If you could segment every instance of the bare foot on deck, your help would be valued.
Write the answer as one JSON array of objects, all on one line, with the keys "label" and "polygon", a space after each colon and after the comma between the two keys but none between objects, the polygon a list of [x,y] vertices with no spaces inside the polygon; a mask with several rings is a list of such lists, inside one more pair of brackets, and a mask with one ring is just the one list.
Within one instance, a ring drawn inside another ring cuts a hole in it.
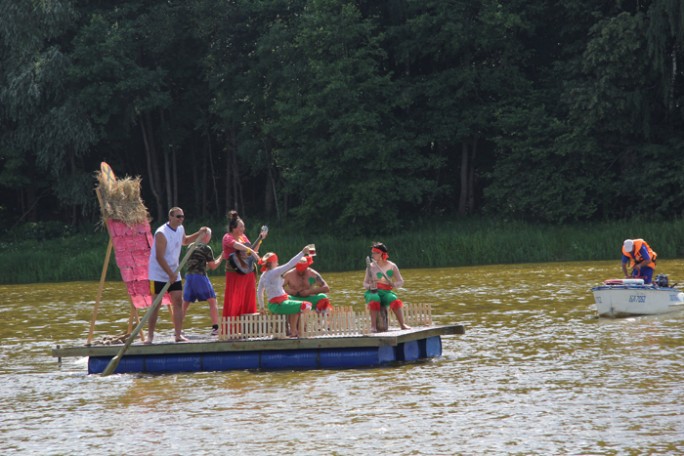
[{"label": "bare foot on deck", "polygon": [[409,326],[404,324],[404,325],[401,326],[401,329],[404,330],[413,329]]},{"label": "bare foot on deck", "polygon": [[175,337],[175,342],[185,342],[189,341],[189,339],[185,337],[185,336],[181,334],[181,335]]},{"label": "bare foot on deck", "polygon": [[153,341],[153,337],[149,337],[148,335],[148,338],[142,343],[145,345],[152,345]]}]

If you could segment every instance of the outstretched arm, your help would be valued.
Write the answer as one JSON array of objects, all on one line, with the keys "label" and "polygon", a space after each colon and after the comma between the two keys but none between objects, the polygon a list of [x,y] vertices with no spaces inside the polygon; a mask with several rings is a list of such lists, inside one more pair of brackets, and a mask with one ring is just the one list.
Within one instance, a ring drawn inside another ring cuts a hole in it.
[{"label": "outstretched arm", "polygon": [[222,252],[217,258],[212,261],[208,262],[207,265],[210,270],[215,270],[219,266],[223,259]]},{"label": "outstretched arm", "polygon": [[628,257],[625,255],[623,255],[621,261],[621,265],[623,273],[625,278],[629,277],[628,268],[628,264],[630,261],[629,257]]},{"label": "outstretched arm", "polygon": [[303,258],[308,251],[306,247],[304,249],[293,257],[285,264],[272,269],[272,271],[278,271],[278,274],[281,275],[293,268],[294,268],[301,258]]},{"label": "outstretched arm", "polygon": [[208,230],[207,226],[203,226],[196,232],[190,235],[184,235],[183,241],[182,243],[183,245],[187,245],[191,243],[196,241],[200,236],[200,235],[204,235]]}]

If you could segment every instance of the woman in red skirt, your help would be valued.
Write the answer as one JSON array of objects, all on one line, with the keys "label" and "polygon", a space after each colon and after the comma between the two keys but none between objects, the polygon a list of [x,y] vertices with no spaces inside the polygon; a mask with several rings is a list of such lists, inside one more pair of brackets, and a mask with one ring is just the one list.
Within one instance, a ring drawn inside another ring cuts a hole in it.
[{"label": "woman in red skirt", "polygon": [[[238,272],[230,266],[230,262],[226,262],[226,287],[224,297],[224,305],[222,315],[233,317],[257,312],[256,307],[256,277],[253,269],[246,273]],[[259,260],[258,253],[252,249],[249,239],[245,236],[245,225],[236,210],[231,210],[228,215],[228,232],[223,236],[222,244],[223,258],[228,260],[231,254],[237,251],[246,257],[252,256],[257,261]],[[261,237],[265,237],[264,232]]]}]

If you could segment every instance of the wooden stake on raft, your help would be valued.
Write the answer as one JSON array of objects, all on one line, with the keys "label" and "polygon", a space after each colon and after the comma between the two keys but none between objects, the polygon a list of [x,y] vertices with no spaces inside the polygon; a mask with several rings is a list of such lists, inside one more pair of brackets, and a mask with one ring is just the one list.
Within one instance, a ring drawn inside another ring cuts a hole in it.
[{"label": "wooden stake on raft", "polygon": [[89,330],[87,341],[87,345],[91,345],[93,337],[94,328],[100,303],[102,297],[104,284],[110,258],[113,246],[111,237],[110,237],[106,253],[102,271],[97,295]]},{"label": "wooden stake on raft", "polygon": [[[98,292],[95,305],[94,307],[86,345],[91,345],[93,337],[94,329],[95,324],[104,286],[104,284],[113,247],[113,241],[108,229],[109,240],[101,274]],[[105,177],[105,185],[111,186],[116,179],[109,165],[103,162],[101,165],[101,171]],[[96,188],[95,191],[100,207],[103,207],[103,200],[99,188]],[[106,226],[106,219],[104,219],[104,223]]]}]

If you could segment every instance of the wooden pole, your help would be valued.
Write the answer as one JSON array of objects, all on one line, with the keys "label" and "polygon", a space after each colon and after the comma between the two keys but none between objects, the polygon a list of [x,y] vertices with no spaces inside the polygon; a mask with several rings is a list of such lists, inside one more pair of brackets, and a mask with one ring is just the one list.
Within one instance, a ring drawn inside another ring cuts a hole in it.
[{"label": "wooden pole", "polygon": [[[171,285],[171,282],[167,282],[157,296],[152,304],[136,327],[131,333],[123,346],[117,354],[109,363],[102,373],[102,376],[107,376],[113,373],[127,350],[130,346],[144,325],[149,319],[154,309],[155,309],[159,306],[164,295],[168,290]],[[174,274],[178,274],[190,256],[197,246],[199,242],[193,242],[190,246],[185,255],[176,269]]]},{"label": "wooden pole", "polygon": [[[128,325],[127,334],[131,334],[130,333],[133,327],[133,322],[134,320],[136,324],[139,323],[140,319],[137,309],[133,303],[132,299],[131,298],[130,305],[131,309],[130,311]],[[140,338],[142,342],[146,342],[142,332],[140,334]]]},{"label": "wooden pole", "polygon": [[108,245],[103,266],[100,280],[98,292],[95,305],[93,310],[93,314],[91,320],[87,342],[87,346],[91,345],[93,336],[94,328],[97,316],[97,314],[103,291],[104,284],[112,250],[113,248],[113,244],[111,236],[110,236]]}]

